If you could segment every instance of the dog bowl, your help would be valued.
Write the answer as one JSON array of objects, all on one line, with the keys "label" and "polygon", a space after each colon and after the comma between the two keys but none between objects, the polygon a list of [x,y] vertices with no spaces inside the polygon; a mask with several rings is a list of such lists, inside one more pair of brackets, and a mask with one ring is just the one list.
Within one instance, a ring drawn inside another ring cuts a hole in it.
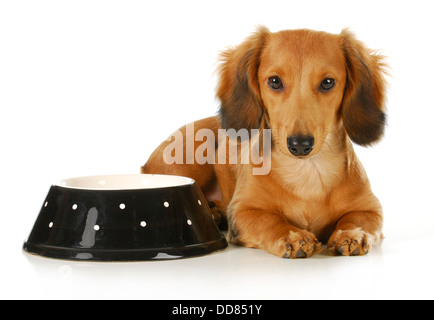
[{"label": "dog bowl", "polygon": [[28,239],[24,244],[24,252],[51,258],[94,261],[135,261],[184,258],[204,255],[227,247],[227,241],[219,230],[214,221],[206,200],[194,180],[178,176],[137,174],[139,175],[122,175],[96,176],[68,179],[51,187]]}]

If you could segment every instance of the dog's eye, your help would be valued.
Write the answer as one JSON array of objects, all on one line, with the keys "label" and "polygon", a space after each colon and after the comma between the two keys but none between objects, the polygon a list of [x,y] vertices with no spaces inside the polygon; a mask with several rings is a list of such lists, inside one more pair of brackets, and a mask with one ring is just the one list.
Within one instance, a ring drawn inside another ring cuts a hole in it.
[{"label": "dog's eye", "polygon": [[277,76],[273,76],[268,79],[268,85],[271,89],[275,91],[279,91],[283,89],[283,84],[282,80],[278,77]]},{"label": "dog's eye", "polygon": [[326,78],[324,79],[323,79],[320,85],[319,90],[325,92],[323,91],[328,91],[332,89],[335,85],[335,80],[330,78]]}]

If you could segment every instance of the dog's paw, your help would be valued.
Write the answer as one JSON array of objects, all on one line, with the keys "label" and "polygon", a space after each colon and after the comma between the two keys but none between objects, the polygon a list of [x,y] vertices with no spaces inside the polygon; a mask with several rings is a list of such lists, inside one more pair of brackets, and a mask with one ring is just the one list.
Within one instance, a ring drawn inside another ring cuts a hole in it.
[{"label": "dog's paw", "polygon": [[279,240],[278,246],[279,248],[279,255],[283,258],[290,259],[307,258],[321,251],[322,249],[322,245],[317,239],[314,234],[304,230],[298,231],[290,231],[287,237]]},{"label": "dog's paw", "polygon": [[228,230],[228,223],[227,219],[226,214],[225,212],[219,209],[220,208],[216,206],[214,202],[209,202],[209,206],[211,210],[211,212],[213,219],[220,230],[224,230],[224,231]]},{"label": "dog's paw", "polygon": [[359,256],[366,255],[370,250],[374,243],[378,241],[379,237],[370,234],[365,232],[360,228],[350,230],[336,230],[332,235],[329,240],[328,245],[328,249],[331,253],[335,255],[352,256]]}]

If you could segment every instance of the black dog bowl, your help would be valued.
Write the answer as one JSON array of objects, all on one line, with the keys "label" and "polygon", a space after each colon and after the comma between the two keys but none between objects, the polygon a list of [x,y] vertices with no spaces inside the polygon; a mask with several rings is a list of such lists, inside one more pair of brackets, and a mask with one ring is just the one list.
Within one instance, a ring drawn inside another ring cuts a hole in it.
[{"label": "black dog bowl", "polygon": [[226,239],[219,230],[214,221],[206,200],[194,180],[185,177],[162,175],[125,175],[97,176],[69,179],[51,187],[30,235],[23,248],[26,252],[52,258],[95,261],[134,261],[183,258],[204,255],[227,247]]}]

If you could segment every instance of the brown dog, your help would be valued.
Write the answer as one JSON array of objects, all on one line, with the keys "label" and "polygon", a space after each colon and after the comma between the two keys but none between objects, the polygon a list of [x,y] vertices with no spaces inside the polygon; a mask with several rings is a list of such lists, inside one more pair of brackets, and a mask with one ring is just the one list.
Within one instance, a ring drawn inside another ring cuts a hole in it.
[{"label": "brown dog", "polygon": [[[354,153],[351,141],[365,147],[379,140],[382,136],[386,120],[384,109],[385,83],[383,58],[367,48],[347,30],[338,35],[306,30],[295,30],[272,33],[262,27],[238,47],[223,52],[217,96],[221,102],[220,115],[195,122],[194,133],[207,127],[217,136],[219,129],[261,129],[271,129],[270,173],[263,175],[252,175],[252,164],[215,164],[211,161],[204,164],[186,162],[188,131],[186,126],[180,129],[184,137],[181,148],[184,162],[168,165],[163,161],[165,148],[171,143],[166,140],[152,155],[141,172],[182,175],[194,178],[209,200],[213,202],[213,211],[226,214],[229,227],[228,237],[231,242],[245,246],[264,249],[278,256],[286,258],[306,258],[321,250],[320,241],[327,242],[331,253],[345,255],[365,255],[382,236],[382,207],[372,192],[365,171]],[[207,141],[210,147],[219,147],[212,141]],[[194,150],[201,145],[195,139]]]}]

